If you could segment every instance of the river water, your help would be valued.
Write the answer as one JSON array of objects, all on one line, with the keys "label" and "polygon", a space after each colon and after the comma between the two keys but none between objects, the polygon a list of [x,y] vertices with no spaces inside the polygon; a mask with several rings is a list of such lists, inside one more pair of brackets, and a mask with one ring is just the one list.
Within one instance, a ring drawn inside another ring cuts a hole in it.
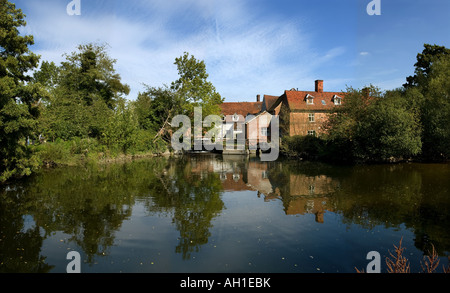
[{"label": "river water", "polygon": [[356,268],[366,270],[368,251],[378,251],[381,257],[381,271],[386,272],[385,259],[401,239],[405,257],[409,259],[412,272],[420,272],[423,255],[434,246],[440,257],[439,273],[444,265],[448,265],[450,246],[450,164],[416,164],[341,166],[280,159],[275,162],[261,162],[256,158],[240,156],[198,155],[181,158],[168,158],[162,157],[115,164],[47,169],[29,178],[4,186],[0,191],[0,272],[65,272],[68,264],[67,254],[71,251],[79,252],[81,259],[81,272],[244,273],[354,273]]}]

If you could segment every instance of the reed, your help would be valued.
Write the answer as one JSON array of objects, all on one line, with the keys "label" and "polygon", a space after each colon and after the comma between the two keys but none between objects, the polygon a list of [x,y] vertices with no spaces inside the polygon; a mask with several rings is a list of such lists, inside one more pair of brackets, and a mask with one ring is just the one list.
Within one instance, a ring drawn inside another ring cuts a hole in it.
[{"label": "reed", "polygon": [[403,253],[405,249],[402,245],[402,242],[403,236],[400,240],[398,247],[394,245],[395,250],[395,254],[389,251],[390,257],[386,257],[387,272],[390,273],[410,273],[410,267],[409,262],[407,258],[403,256]]},{"label": "reed", "polygon": [[[387,256],[385,260],[387,268],[387,273],[411,273],[410,268],[410,264],[407,258],[403,254],[405,249],[402,245],[403,236],[400,240],[398,247],[394,245],[394,252],[389,251],[389,256]],[[433,245],[431,251],[428,251],[428,255],[424,256],[422,262],[421,260],[422,273],[432,273],[436,272],[440,262],[439,257]],[[450,257],[448,257],[449,263],[447,266],[443,265],[443,273],[450,273]],[[365,273],[364,269],[359,270],[359,269],[355,267],[356,273]]]}]

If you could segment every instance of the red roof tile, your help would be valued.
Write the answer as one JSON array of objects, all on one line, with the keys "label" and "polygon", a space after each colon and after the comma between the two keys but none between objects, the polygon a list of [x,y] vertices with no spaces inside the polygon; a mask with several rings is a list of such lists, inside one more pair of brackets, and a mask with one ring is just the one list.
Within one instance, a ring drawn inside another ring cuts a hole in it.
[{"label": "red roof tile", "polygon": [[264,95],[263,102],[263,110],[267,110],[276,102],[279,97],[280,96]]},{"label": "red roof tile", "polygon": [[[291,111],[298,110],[327,110],[331,109],[335,107],[334,100],[335,96],[342,98],[343,102],[346,93],[340,92],[324,92],[306,91],[286,90],[283,96],[285,96],[287,101],[288,106]],[[307,104],[306,99],[308,95],[313,97],[313,104]],[[276,104],[274,104],[272,108],[276,107],[282,99],[278,99]]]},{"label": "red roof tile", "polygon": [[236,114],[241,115],[245,117],[250,114],[255,115],[261,112],[262,106],[262,102],[225,102],[220,105],[221,109],[221,113],[224,115],[232,115]]}]

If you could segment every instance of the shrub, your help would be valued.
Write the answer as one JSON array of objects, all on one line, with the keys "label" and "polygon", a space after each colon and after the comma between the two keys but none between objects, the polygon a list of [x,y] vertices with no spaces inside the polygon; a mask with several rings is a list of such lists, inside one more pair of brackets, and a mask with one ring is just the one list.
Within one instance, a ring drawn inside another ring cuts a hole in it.
[{"label": "shrub", "polygon": [[317,159],[322,157],[325,151],[326,146],[326,142],[320,138],[310,135],[306,136],[302,136],[298,135],[297,136],[287,137],[283,138],[281,148],[281,152],[288,156],[292,156],[307,159]]},{"label": "shrub", "polygon": [[71,152],[70,143],[64,141],[59,139],[52,143],[47,143],[37,146],[37,153],[41,161],[45,164],[51,164],[66,163],[71,156]]}]

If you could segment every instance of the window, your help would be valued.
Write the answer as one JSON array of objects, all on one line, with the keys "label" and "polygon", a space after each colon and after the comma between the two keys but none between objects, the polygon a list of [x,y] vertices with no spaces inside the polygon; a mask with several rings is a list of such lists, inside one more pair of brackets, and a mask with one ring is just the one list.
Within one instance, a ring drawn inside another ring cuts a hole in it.
[{"label": "window", "polygon": [[268,131],[267,127],[262,127],[261,130],[261,135],[264,136],[268,136]]},{"label": "window", "polygon": [[325,100],[321,100],[322,105],[326,105],[326,104]]},{"label": "window", "polygon": [[235,113],[233,116],[232,120],[234,121],[238,121],[239,120],[239,116]]},{"label": "window", "polygon": [[341,105],[342,98],[336,95],[334,95],[333,98],[334,104],[337,105]]},{"label": "window", "polygon": [[314,104],[313,99],[315,98],[309,94],[306,96],[306,100],[307,104]]},{"label": "window", "polygon": [[314,113],[310,113],[309,115],[308,113],[309,122],[315,122],[315,114]]},{"label": "window", "polygon": [[220,179],[223,180],[227,180],[227,174],[224,172],[220,174]]},{"label": "window", "polygon": [[316,134],[315,130],[308,130],[307,134],[312,136],[316,136]]}]

